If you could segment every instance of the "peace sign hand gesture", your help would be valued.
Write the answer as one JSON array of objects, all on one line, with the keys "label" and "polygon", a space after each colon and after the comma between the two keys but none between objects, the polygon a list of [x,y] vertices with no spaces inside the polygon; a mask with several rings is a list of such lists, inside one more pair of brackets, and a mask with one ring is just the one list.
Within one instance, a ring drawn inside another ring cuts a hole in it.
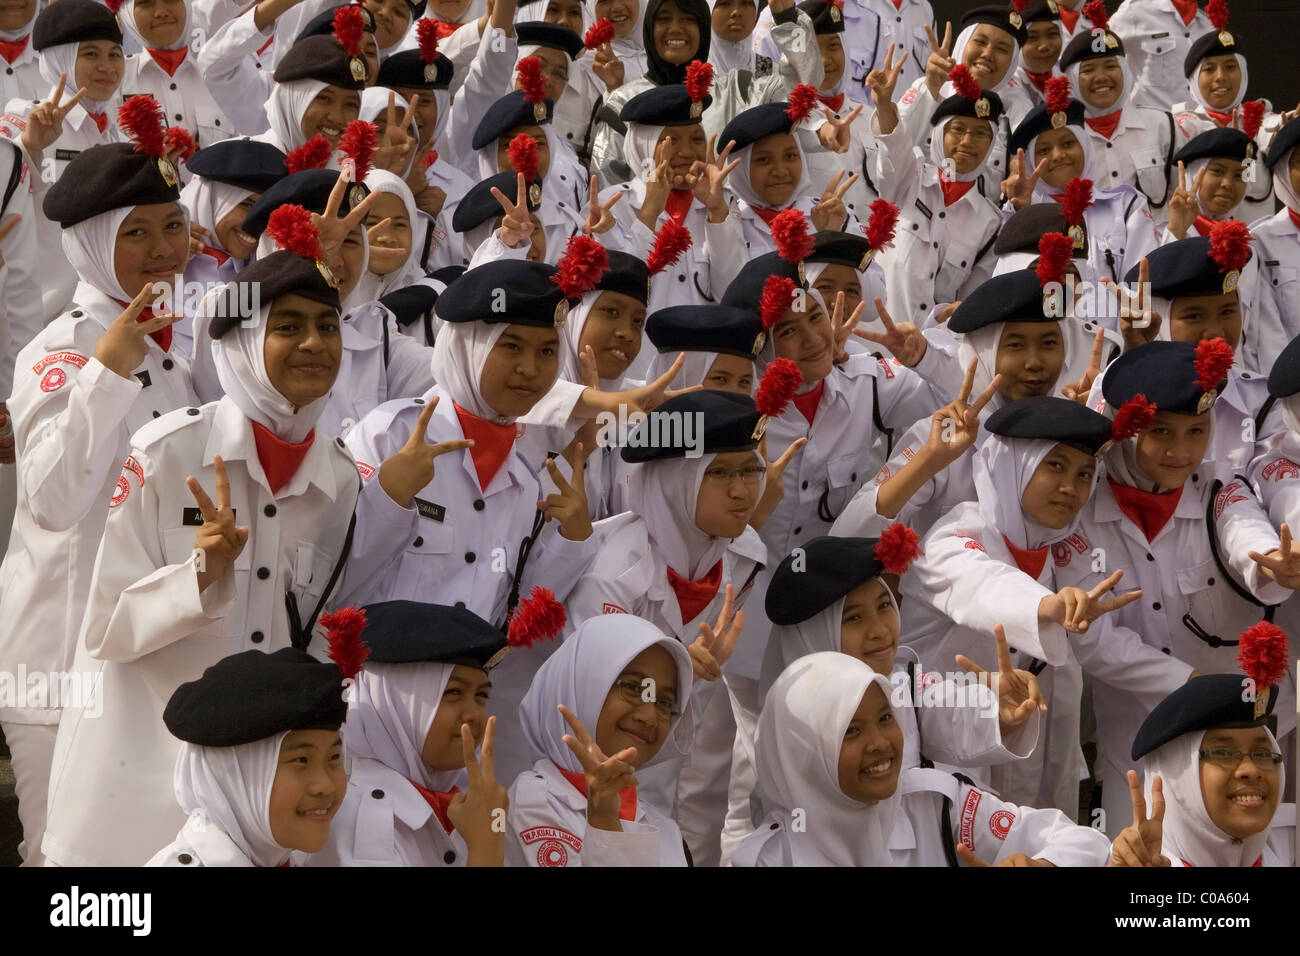
[{"label": "peace sign hand gesture", "polygon": [[587,218],[582,230],[585,235],[602,234],[613,228],[617,221],[611,212],[612,208],[624,194],[621,190],[615,190],[611,199],[605,204],[600,203],[598,195],[598,177],[594,174],[590,179],[590,197]]},{"label": "peace sign hand gesture", "polygon": [[107,327],[98,340],[93,355],[101,364],[122,378],[130,379],[134,371],[144,359],[148,351],[147,336],[178,321],[182,316],[175,314],[159,314],[139,322],[139,316],[150,300],[163,294],[155,289],[155,284],[145,284],[124,311]]},{"label": "peace sign hand gesture", "polygon": [[[340,174],[331,190],[323,214],[311,213],[311,219],[318,232],[322,249],[327,263],[336,261],[346,239],[353,229],[364,223],[369,212],[381,194],[376,191],[369,194],[343,218],[338,215],[345,193],[349,190],[350,179]],[[390,220],[384,220],[376,226],[384,226]]]},{"label": "peace sign hand gesture", "polygon": [[926,63],[926,85],[933,99],[937,102],[941,99],[941,90],[956,62],[951,56],[953,36],[951,21],[945,24],[945,32],[943,42],[939,43],[933,30],[927,25],[925,28],[931,51]]},{"label": "peace sign hand gesture", "polygon": [[904,366],[914,368],[923,358],[928,347],[927,341],[918,328],[912,323],[895,324],[887,311],[881,298],[877,297],[874,301],[877,313],[885,329],[883,333],[877,332],[867,329],[854,329],[852,334],[888,349],[895,358]]},{"label": "peace sign hand gesture", "polygon": [[1046,712],[1047,708],[1041,695],[1036,676],[1029,671],[1013,668],[1004,627],[1000,624],[995,626],[994,634],[997,650],[998,671],[992,675],[963,655],[956,655],[956,663],[967,671],[976,674],[978,683],[996,690],[998,697],[1000,727],[1004,735],[1025,722],[1037,710]]},{"label": "peace sign hand gesture", "polygon": [[807,437],[796,438],[777,459],[773,460],[767,454],[766,431],[760,440],[759,449],[760,454],[767,463],[765,483],[763,493],[752,514],[748,524],[759,532],[784,497],[783,474],[795,455],[807,442]]},{"label": "peace sign hand gesture", "polygon": [[838,292],[832,312],[831,320],[834,347],[833,362],[839,364],[848,360],[849,356],[846,349],[847,341],[856,330],[866,303],[861,300],[850,315],[846,319],[844,315],[846,298],[844,292]]},{"label": "peace sign hand gesture", "polygon": [[729,213],[729,209],[725,194],[725,179],[740,163],[739,158],[728,163],[728,158],[735,142],[730,140],[721,154],[715,156],[716,133],[710,138],[708,154],[711,158],[707,162],[697,161],[693,163],[688,177],[688,182],[695,195],[708,209],[710,221],[716,223],[724,221]]},{"label": "peace sign hand gesture", "polygon": [[455,795],[447,806],[448,817],[465,842],[468,850],[467,866],[502,866],[504,859],[504,817],[509,805],[507,790],[496,780],[494,771],[495,716],[488,718],[484,732],[481,749],[481,758],[476,758],[473,736],[468,723],[462,724],[460,732],[468,783],[466,791]]},{"label": "peace sign hand gesture", "polygon": [[638,787],[638,782],[631,761],[636,755],[636,748],[629,747],[609,756],[605,755],[581,721],[562,703],[557,709],[573,731],[573,735],[565,734],[562,739],[580,761],[587,782],[588,810],[587,815],[589,824],[598,829],[617,832],[622,830],[619,814],[620,806],[620,792],[625,786]]},{"label": "peace sign hand gesture", "polygon": [[215,506],[195,477],[187,476],[186,483],[198,505],[204,521],[197,532],[194,545],[196,553],[201,552],[200,560],[196,561],[196,573],[200,592],[222,577],[238,558],[248,540],[249,530],[247,526],[236,526],[230,502],[230,484],[223,460],[220,456],[214,456],[213,463],[216,479],[217,502]]},{"label": "peace sign hand gesture", "polygon": [[604,83],[607,92],[612,92],[624,84],[625,68],[623,62],[612,52],[612,43],[605,43],[596,48],[591,67],[593,73]]},{"label": "peace sign hand gesture", "polygon": [[1062,395],[1081,404],[1086,404],[1090,391],[1095,380],[1101,372],[1100,364],[1105,342],[1104,329],[1099,327],[1095,336],[1089,360],[1089,365],[1080,379],[1074,383],[1063,386]]},{"label": "peace sign hand gesture", "polygon": [[655,148],[653,160],[653,167],[645,178],[645,193],[642,207],[637,217],[653,232],[659,217],[666,207],[668,195],[673,186],[668,155],[673,139],[672,135],[666,135]]},{"label": "peace sign hand gesture", "polygon": [[65,103],[61,103],[67,77],[67,73],[61,73],[59,80],[50,98],[31,110],[27,118],[27,126],[21,136],[21,142],[30,159],[38,162],[44,150],[55,143],[63,131],[64,121],[69,113],[81,100],[87,92],[86,88],[81,88]]},{"label": "peace sign hand gesture", "polygon": [[585,541],[593,532],[585,486],[585,464],[587,456],[582,442],[575,442],[573,447],[572,472],[570,480],[564,478],[553,458],[546,459],[546,468],[558,492],[537,503],[539,510],[544,511],[547,520],[554,518],[559,522],[560,533],[564,538],[574,541]]},{"label": "peace sign hand gesture", "polygon": [[957,399],[933,413],[930,433],[919,457],[925,457],[936,473],[961,457],[975,442],[979,429],[979,414],[992,398],[1001,382],[1001,375],[997,376],[972,404],[970,400],[978,360],[973,358],[968,366]]},{"label": "peace sign hand gesture", "polygon": [[396,94],[390,90],[386,114],[386,125],[380,144],[374,151],[373,162],[375,167],[399,174],[404,170],[415,144],[408,131],[419,100],[419,94],[412,95],[407,108],[399,124],[397,117],[395,98]]},{"label": "peace sign hand gesture", "polygon": [[491,193],[503,210],[503,216],[497,235],[501,242],[511,248],[515,248],[522,242],[529,241],[535,227],[528,208],[527,187],[523,174],[517,173],[517,195],[513,203],[495,186],[491,187]]},{"label": "peace sign hand gesture", "polygon": [[865,107],[859,103],[846,117],[838,118],[827,106],[821,109],[827,121],[818,128],[819,140],[822,146],[829,151],[842,154],[848,152],[852,143],[852,134],[851,129],[852,123]]},{"label": "peace sign hand gesture", "polygon": [[843,200],[844,196],[860,177],[859,173],[854,173],[841,183],[845,171],[841,168],[829,184],[818,203],[812,208],[810,217],[814,226],[818,230],[841,231],[848,218],[848,212]]},{"label": "peace sign hand gesture", "polygon": [[1208,166],[1203,166],[1198,172],[1190,191],[1188,187],[1184,163],[1178,161],[1178,185],[1169,201],[1169,230],[1178,239],[1183,239],[1194,223],[1199,212],[1199,195]]},{"label": "peace sign hand gesture", "polygon": [[1111,867],[1171,867],[1171,861],[1161,854],[1163,819],[1165,808],[1161,779],[1158,775],[1153,778],[1151,814],[1148,818],[1143,788],[1135,771],[1129,770],[1127,774],[1135,821],[1123,830],[1112,844],[1111,858],[1107,865]]},{"label": "peace sign hand gesture", "polygon": [[402,448],[381,463],[378,474],[379,485],[397,505],[408,509],[415,495],[434,479],[436,458],[447,453],[471,447],[475,444],[472,439],[458,439],[431,444],[426,441],[426,432],[434,410],[439,402],[439,397],[435,397],[425,405],[407,442]]},{"label": "peace sign hand gesture", "polygon": [[1027,172],[1025,154],[1023,148],[1017,150],[1017,156],[1013,159],[1008,177],[1001,182],[1001,191],[1016,209],[1022,209],[1032,203],[1033,192],[1047,164],[1047,158],[1040,161],[1033,169],[1032,173]]},{"label": "peace sign hand gesture", "polygon": [[696,680],[714,681],[722,677],[722,667],[728,661],[734,650],[735,644],[744,628],[744,611],[734,611],[734,587],[729,583],[726,587],[724,603],[717,621],[711,628],[705,621],[699,624],[701,635],[688,648],[691,657]]},{"label": "peace sign hand gesture", "polygon": [[895,46],[892,42],[888,48],[883,66],[870,70],[864,81],[871,91],[873,103],[878,109],[883,104],[892,104],[897,82],[908,55],[903,51],[895,64],[893,60]]},{"label": "peace sign hand gesture", "polygon": [[1300,549],[1294,544],[1287,523],[1282,523],[1280,531],[1280,547],[1264,555],[1251,551],[1248,556],[1259,565],[1263,574],[1283,587],[1292,590],[1300,590]]},{"label": "peace sign hand gesture", "polygon": [[1055,621],[1072,633],[1086,633],[1091,622],[1102,615],[1119,609],[1141,598],[1142,590],[1138,589],[1116,597],[1106,598],[1101,597],[1113,589],[1123,575],[1123,570],[1118,570],[1087,592],[1077,587],[1064,587],[1056,594],[1045,598],[1040,602],[1039,617]]},{"label": "peace sign hand gesture", "polygon": [[1139,262],[1138,291],[1135,296],[1106,276],[1101,277],[1101,282],[1114,290],[1119,301],[1119,318],[1126,351],[1140,346],[1154,340],[1159,330],[1162,320],[1161,316],[1152,309],[1146,295],[1149,288],[1149,271],[1148,260],[1144,257]]}]

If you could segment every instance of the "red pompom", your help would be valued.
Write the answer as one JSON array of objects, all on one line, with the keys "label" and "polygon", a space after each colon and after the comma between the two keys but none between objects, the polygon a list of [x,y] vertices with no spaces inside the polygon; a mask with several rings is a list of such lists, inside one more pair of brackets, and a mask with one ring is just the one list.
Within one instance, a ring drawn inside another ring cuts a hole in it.
[{"label": "red pompom", "polygon": [[1155,404],[1147,400],[1144,394],[1140,393],[1135,395],[1120,406],[1111,427],[1111,439],[1115,441],[1125,440],[1134,437],[1151,425],[1158,410]]},{"label": "red pompom", "polygon": [[1089,21],[1094,29],[1107,30],[1109,17],[1103,0],[1090,0],[1082,9],[1083,14]]},{"label": "red pompom", "polygon": [[593,49],[611,42],[615,37],[614,27],[609,19],[601,17],[587,31],[584,37],[584,45],[586,49]]},{"label": "red pompom", "polygon": [[1011,0],[1011,4],[1017,13],[1022,13],[1029,2],[1029,0]]},{"label": "red pompom", "polygon": [[521,133],[512,138],[508,146],[508,160],[513,169],[524,176],[526,182],[532,182],[537,176],[540,163],[538,145],[534,138],[525,133]]},{"label": "red pompom", "polygon": [[803,383],[803,377],[795,362],[785,358],[777,358],[768,367],[761,379],[755,397],[755,403],[760,414],[772,417],[777,417],[783,414],[799,388]]},{"label": "red pompom", "polygon": [[319,261],[324,258],[318,232],[307,209],[299,204],[285,204],[270,213],[265,231],[276,243],[279,248],[306,258]]},{"label": "red pompom", "polygon": [[526,57],[520,60],[516,67],[519,87],[522,91],[527,102],[534,104],[545,102],[547,98],[544,79],[542,73],[542,62],[536,55]]},{"label": "red pompom", "polygon": [[787,261],[798,264],[813,252],[814,241],[809,229],[810,224],[804,213],[792,207],[777,214],[770,223],[770,233],[775,242],[778,255]]},{"label": "red pompom", "polygon": [[709,93],[714,77],[714,68],[711,63],[694,60],[687,65],[685,83],[688,94],[693,103],[703,99]]},{"label": "red pompom", "polygon": [[418,48],[421,61],[426,64],[434,63],[438,55],[438,24],[431,18],[422,18],[417,21],[417,34]]},{"label": "red pompom", "polygon": [[118,110],[118,125],[129,136],[138,152],[143,152],[154,157],[162,157],[165,152],[165,116],[159,103],[152,96],[141,94],[130,97]]},{"label": "red pompom", "polygon": [[349,4],[336,9],[332,21],[332,27],[334,36],[349,57],[359,56],[361,52],[361,45],[364,29],[364,19],[359,4]]},{"label": "red pompom", "polygon": [[760,313],[764,328],[769,329],[779,321],[791,307],[797,287],[794,281],[786,277],[771,274],[765,282],[760,298]]},{"label": "red pompom", "polygon": [[182,127],[167,127],[164,135],[165,149],[166,153],[175,155],[182,161],[188,160],[198,149],[198,145],[192,134]]},{"label": "red pompom", "polygon": [[1058,232],[1048,232],[1041,237],[1038,244],[1039,256],[1036,271],[1041,286],[1046,286],[1050,283],[1062,283],[1066,272],[1065,268],[1071,257],[1073,250],[1073,240],[1068,236]]},{"label": "red pompom", "polygon": [[1205,8],[1205,13],[1216,31],[1224,31],[1227,27],[1229,12],[1226,0],[1209,0]]},{"label": "red pompom", "polygon": [[1249,138],[1254,139],[1259,132],[1266,110],[1266,103],[1262,100],[1255,100],[1242,103],[1242,129]]},{"label": "red pompom", "polygon": [[1239,220],[1229,220],[1215,223],[1210,230],[1210,257],[1219,267],[1221,272],[1238,271],[1244,268],[1250,257],[1250,245],[1253,239],[1248,226]]},{"label": "red pompom", "polygon": [[124,1],[125,0],[105,0],[105,4],[110,11],[116,15],[119,11]]},{"label": "red pompom", "polygon": [[378,145],[378,130],[375,124],[359,120],[349,122],[340,141],[339,148],[344,154],[352,159],[354,167],[354,182],[362,182],[372,169],[374,153]]},{"label": "red pompom", "polygon": [[366,610],[353,607],[346,607],[321,616],[320,623],[326,630],[330,658],[335,664],[344,678],[355,678],[372,652],[369,645],[359,639],[366,625]]},{"label": "red pompom", "polygon": [[1066,185],[1060,205],[1061,211],[1068,225],[1083,225],[1085,210],[1093,205],[1092,197],[1094,184],[1092,180],[1076,177]]},{"label": "red pompom", "polygon": [[608,266],[608,256],[605,247],[591,236],[577,235],[569,238],[564,255],[557,262],[557,273],[552,276],[552,281],[559,286],[566,298],[575,299],[593,289]]},{"label": "red pompom", "polygon": [[1068,111],[1071,100],[1071,89],[1070,80],[1063,76],[1056,76],[1048,79],[1045,84],[1044,95],[1046,110],[1049,114]]},{"label": "red pompom", "polygon": [[904,574],[912,562],[922,553],[919,547],[919,536],[917,532],[901,523],[894,523],[882,533],[873,551],[874,557],[883,565],[884,570],[892,574]]},{"label": "red pompom", "polygon": [[1235,356],[1233,349],[1223,337],[1199,341],[1197,345],[1194,366],[1197,376],[1196,384],[1206,392],[1218,387],[1219,383],[1225,379],[1234,362]]},{"label": "red pompom", "polygon": [[322,169],[326,166],[333,152],[333,147],[325,137],[320,134],[316,134],[302,146],[288,153],[285,159],[285,166],[290,174],[307,170]]},{"label": "red pompom", "polygon": [[528,597],[517,604],[509,620],[507,642],[509,646],[527,648],[541,640],[553,640],[563,628],[567,618],[564,607],[556,600],[553,592],[538,585],[531,590]]},{"label": "red pompom", "polygon": [[981,88],[966,66],[958,64],[948,73],[948,79],[952,83],[956,93],[964,98],[973,102],[979,99],[981,95]]},{"label": "red pompom", "polygon": [[794,123],[800,122],[810,115],[819,102],[816,87],[808,84],[798,84],[790,93],[788,106],[784,113]]},{"label": "red pompom", "polygon": [[882,199],[877,199],[870,205],[870,216],[866,232],[866,238],[872,249],[878,251],[893,240],[900,212],[899,207],[890,201]]},{"label": "red pompom", "polygon": [[682,255],[691,245],[693,240],[688,229],[669,218],[658,230],[646,261],[649,273],[654,275],[677,263]]},{"label": "red pompom", "polygon": [[1287,635],[1282,629],[1267,621],[1261,621],[1240,634],[1237,660],[1246,676],[1254,681],[1257,694],[1265,689],[1279,684],[1287,674],[1290,662]]}]

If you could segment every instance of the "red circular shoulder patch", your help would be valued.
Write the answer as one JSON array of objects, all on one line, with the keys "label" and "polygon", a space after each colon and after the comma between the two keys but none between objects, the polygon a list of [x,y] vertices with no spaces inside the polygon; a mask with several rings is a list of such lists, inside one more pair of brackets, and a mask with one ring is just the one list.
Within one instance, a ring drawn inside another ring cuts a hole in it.
[{"label": "red circular shoulder patch", "polygon": [[52,367],[45,374],[40,383],[40,388],[46,392],[52,392],[57,390],[66,384],[67,378],[66,372],[62,369],[57,367]]},{"label": "red circular shoulder patch", "polygon": [[542,867],[563,867],[567,866],[568,851],[560,841],[554,840],[545,840],[539,847],[537,857],[538,865]]},{"label": "red circular shoulder patch", "polygon": [[130,488],[130,484],[124,475],[118,478],[110,503],[110,507],[115,507],[121,504],[127,498]]},{"label": "red circular shoulder patch", "polygon": [[1007,810],[999,810],[991,815],[989,823],[990,829],[994,837],[1004,841],[1015,819],[1014,814]]}]

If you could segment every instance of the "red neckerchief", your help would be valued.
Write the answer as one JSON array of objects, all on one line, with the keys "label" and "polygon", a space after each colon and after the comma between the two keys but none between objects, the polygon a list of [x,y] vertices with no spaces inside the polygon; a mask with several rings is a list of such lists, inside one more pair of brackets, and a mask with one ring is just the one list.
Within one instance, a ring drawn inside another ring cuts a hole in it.
[{"label": "red neckerchief", "polygon": [[459,29],[462,24],[443,21],[434,19],[436,34],[439,41],[443,40]]},{"label": "red neckerchief", "polygon": [[[624,820],[635,821],[637,806],[637,787],[628,786],[619,791],[620,803],[619,817]],[[585,774],[566,770],[556,767],[562,775],[585,797],[587,796],[587,784]]]},{"label": "red neckerchief", "polygon": [[793,403],[810,425],[812,424],[824,390],[824,378],[810,391],[804,394],[794,396]]},{"label": "red neckerchief", "polygon": [[839,113],[842,108],[845,97],[844,93],[833,95],[824,95],[818,92],[818,100],[837,114]]},{"label": "red neckerchief", "polygon": [[148,49],[149,54],[169,76],[173,76],[189,52],[188,45],[176,50],[154,49]]},{"label": "red neckerchief", "polygon": [[3,56],[5,61],[12,64],[25,49],[30,39],[30,34],[17,41],[4,41],[0,40],[0,56]]},{"label": "red neckerchief", "polygon": [[314,438],[314,428],[301,443],[292,443],[280,438],[267,428],[257,422],[251,422],[254,434],[258,457],[272,493],[276,493],[291,479],[313,444]]},{"label": "red neckerchief", "polygon": [[1053,75],[1052,71],[1048,71],[1043,73],[1038,73],[1031,71],[1026,68],[1025,73],[1035,88],[1041,93],[1045,93],[1045,84]]},{"label": "red neckerchief", "polygon": [[1219,112],[1206,107],[1206,112],[1216,123],[1219,127],[1229,127],[1233,126],[1236,109],[1236,107],[1226,113]]},{"label": "red neckerchief", "polygon": [[665,206],[665,210],[677,225],[683,225],[685,217],[693,204],[695,198],[692,190],[686,189],[674,189],[669,192]]},{"label": "red neckerchief", "polygon": [[776,216],[785,209],[771,209],[752,206],[753,211],[770,227]]},{"label": "red neckerchief", "polygon": [[1148,542],[1152,541],[1172,516],[1181,498],[1183,487],[1164,493],[1147,492],[1136,488],[1118,483],[1108,476],[1108,481],[1116,501],[1125,515],[1141,529]]},{"label": "red neckerchief", "polygon": [[1181,18],[1185,26],[1191,24],[1198,11],[1198,5],[1196,0],[1171,0],[1174,7]]},{"label": "red neckerchief", "polygon": [[901,6],[904,0],[892,0],[896,10],[901,10]]},{"label": "red neckerchief", "polygon": [[1122,112],[1122,108],[1101,117],[1086,118],[1085,121],[1088,126],[1108,139],[1112,137],[1120,120]]},{"label": "red neckerchief", "polygon": [[[1261,856],[1250,866],[1255,867],[1262,867],[1262,853]],[[1188,862],[1184,860],[1180,860],[1180,861],[1184,867],[1194,867],[1195,865]]]},{"label": "red neckerchief", "polygon": [[203,244],[201,252],[217,260],[218,265],[224,265],[226,261],[230,258],[229,254]]},{"label": "red neckerchief", "polygon": [[428,803],[446,832],[450,834],[455,828],[448,815],[448,807],[453,797],[460,792],[458,787],[453,787],[448,791],[438,791],[430,790],[413,781],[408,781]]},{"label": "red neckerchief", "polygon": [[[168,325],[162,329],[148,334],[164,351],[169,351],[172,340],[172,326]],[[144,307],[137,318],[137,322],[143,322],[155,316],[152,307]],[[113,299],[123,310],[127,309],[131,303]]]},{"label": "red neckerchief", "polygon": [[1069,10],[1058,4],[1058,12],[1060,16],[1062,24],[1068,33],[1073,34],[1080,15],[1078,11]]},{"label": "red neckerchief", "polygon": [[475,444],[469,448],[481,489],[485,489],[512,452],[517,435],[515,424],[500,425],[474,415],[453,402],[455,410],[465,437],[474,440]]},{"label": "red neckerchief", "polygon": [[94,113],[87,110],[87,114],[96,124],[101,133],[105,133],[108,123],[108,117],[107,112]]},{"label": "red neckerchief", "polygon": [[427,168],[431,167],[438,159],[438,153],[435,151],[430,151],[426,156],[422,162],[423,166]]},{"label": "red neckerchief", "polygon": [[1289,207],[1286,208],[1293,224],[1300,230],[1300,213],[1297,212]]},{"label": "red neckerchief", "polygon": [[720,586],[722,571],[722,562],[720,558],[704,577],[695,581],[688,579],[674,571],[671,567],[667,568],[668,581],[676,596],[681,611],[683,624],[690,622],[702,612],[714,598]]},{"label": "red neckerchief", "polygon": [[945,206],[949,206],[962,198],[974,185],[974,180],[963,182],[950,182],[940,176],[940,185],[944,196]]},{"label": "red neckerchief", "polygon": [[1209,236],[1212,228],[1216,222],[1203,215],[1198,215],[1194,222],[1194,227],[1201,236]]},{"label": "red neckerchief", "polygon": [[1047,546],[1038,549],[1028,550],[1019,548],[1014,545],[1003,534],[1003,539],[1017,566],[1024,573],[1037,580],[1043,569],[1049,549]]}]

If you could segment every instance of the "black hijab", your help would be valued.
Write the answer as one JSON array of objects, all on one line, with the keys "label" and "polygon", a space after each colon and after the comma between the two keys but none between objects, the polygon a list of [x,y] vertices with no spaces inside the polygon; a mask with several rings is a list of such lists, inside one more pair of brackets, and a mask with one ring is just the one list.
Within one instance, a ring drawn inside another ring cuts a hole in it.
[{"label": "black hijab", "polygon": [[[643,40],[647,56],[647,70],[645,75],[656,85],[678,84],[685,81],[687,63],[678,65],[666,63],[658,54],[654,42],[654,22],[659,10],[667,0],[649,0],[643,22]],[[711,24],[711,12],[705,0],[672,0],[682,11],[695,18],[699,27],[699,47],[692,58],[704,63],[708,59],[712,29]]]}]

